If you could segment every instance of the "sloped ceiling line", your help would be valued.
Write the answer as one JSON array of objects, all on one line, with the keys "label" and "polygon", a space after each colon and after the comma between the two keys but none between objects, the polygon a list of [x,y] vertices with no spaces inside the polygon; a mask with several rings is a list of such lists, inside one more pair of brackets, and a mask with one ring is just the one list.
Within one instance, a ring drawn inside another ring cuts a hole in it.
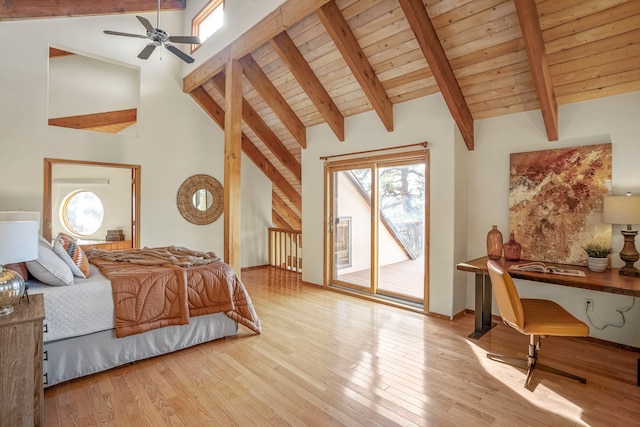
[{"label": "sloped ceiling line", "polygon": [[310,66],[297,48],[293,41],[285,30],[270,41],[272,47],[278,54],[293,75],[317,108],[340,141],[344,141],[344,117],[316,76]]},{"label": "sloped ceiling line", "polygon": [[[120,0],[98,1],[58,0],[54,1],[47,0],[0,1],[0,20],[9,19],[27,19],[57,17],[63,16],[72,17],[110,14],[137,13],[157,11],[158,5],[157,0]],[[161,0],[160,4],[161,10],[185,10],[185,0]]]},{"label": "sloped ceiling line", "polygon": [[294,137],[301,147],[306,148],[306,128],[289,105],[250,54],[240,60],[244,70],[244,74],[251,84],[273,110]]},{"label": "sloped ceiling line", "polygon": [[349,67],[351,71],[386,128],[389,132],[393,131],[393,111],[392,104],[385,90],[359,44],[349,25],[335,2],[332,1],[317,9],[316,13]]},{"label": "sloped ceiling line", "polygon": [[319,7],[332,0],[287,0],[270,14],[217,54],[186,76],[183,80],[183,91],[188,92],[201,85],[224,69],[228,61],[232,59],[241,59],[255,50],[286,29],[296,24],[305,17],[313,13]]},{"label": "sloped ceiling line", "polygon": [[[252,161],[267,177],[289,200],[295,208],[301,211],[302,207],[302,201],[300,195],[287,180],[267,159],[243,132],[242,137],[242,150]],[[210,96],[205,89],[201,87],[196,87],[190,94],[193,98],[224,132],[225,113],[218,103]]]},{"label": "sloped ceiling line", "polygon": [[448,107],[462,135],[468,150],[474,150],[474,123],[468,106],[449,62],[424,5],[421,0],[399,0],[400,4],[424,55]]},{"label": "sloped ceiling line", "polygon": [[532,72],[545,127],[549,141],[557,141],[559,136],[558,123],[558,107],[553,84],[551,80],[551,75],[543,38],[538,16],[535,0],[514,0],[517,14],[522,32],[528,57],[528,61]]},{"label": "sloped ceiling line", "polygon": [[[301,182],[301,166],[298,161],[282,142],[273,132],[248,102],[243,97],[242,104],[242,116],[244,121],[254,132],[260,139],[272,152],[281,163],[290,170],[299,182]],[[220,73],[211,79],[214,86],[224,98],[225,92],[225,78],[224,73]]]}]

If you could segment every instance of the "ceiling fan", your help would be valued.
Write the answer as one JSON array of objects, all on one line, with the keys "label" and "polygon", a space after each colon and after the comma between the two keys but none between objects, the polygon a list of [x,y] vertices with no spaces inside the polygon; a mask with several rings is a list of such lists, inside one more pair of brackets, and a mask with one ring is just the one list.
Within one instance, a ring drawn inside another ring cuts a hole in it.
[{"label": "ceiling fan", "polygon": [[143,35],[106,30],[104,30],[104,34],[130,37],[147,39],[151,40],[137,56],[141,59],[148,59],[157,46],[163,46],[169,51],[174,54],[187,63],[193,63],[194,59],[170,43],[177,43],[200,44],[201,42],[199,38],[195,36],[171,36],[165,31],[159,28],[160,6],[160,0],[158,0],[157,21],[156,29],[146,18],[139,16],[135,16],[145,28],[147,32]]}]

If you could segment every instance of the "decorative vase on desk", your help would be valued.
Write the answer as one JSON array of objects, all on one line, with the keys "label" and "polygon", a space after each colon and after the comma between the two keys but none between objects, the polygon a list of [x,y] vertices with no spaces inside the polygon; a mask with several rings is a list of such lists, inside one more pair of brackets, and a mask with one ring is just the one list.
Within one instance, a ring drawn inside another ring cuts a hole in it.
[{"label": "decorative vase on desk", "polygon": [[505,260],[510,261],[519,261],[521,256],[521,244],[516,241],[514,237],[514,233],[512,231],[510,234],[510,240],[506,242],[503,246]]},{"label": "decorative vase on desk", "polygon": [[498,260],[502,257],[503,243],[503,238],[502,233],[498,230],[496,225],[493,225],[491,230],[487,233],[487,254],[490,260]]}]

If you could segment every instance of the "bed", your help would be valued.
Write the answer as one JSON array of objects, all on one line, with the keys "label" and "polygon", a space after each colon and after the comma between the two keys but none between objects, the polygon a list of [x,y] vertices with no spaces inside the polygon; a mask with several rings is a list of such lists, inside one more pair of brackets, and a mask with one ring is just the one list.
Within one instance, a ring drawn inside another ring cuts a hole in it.
[{"label": "bed", "polygon": [[[164,264],[144,265],[112,260],[111,255],[130,251],[118,251],[103,255],[104,251],[95,251],[99,256],[90,262],[87,278],[75,277],[72,283],[62,286],[53,286],[29,279],[28,294],[43,293],[45,305],[44,338],[44,371],[46,387],[139,360],[168,353],[212,340],[237,335],[240,323],[256,333],[261,333],[260,322],[244,286],[231,267],[219,260],[202,265],[174,266]],[[176,287],[184,284],[184,288],[171,287],[169,276],[178,278]],[[160,294],[166,294],[164,302],[151,304]],[[123,314],[121,305],[133,307],[133,312]],[[227,294],[230,300],[218,301],[217,294]],[[204,279],[205,275],[216,278],[210,283]],[[131,271],[142,271],[142,275],[132,281],[139,274]],[[87,250],[87,258],[91,258],[91,250]]]}]

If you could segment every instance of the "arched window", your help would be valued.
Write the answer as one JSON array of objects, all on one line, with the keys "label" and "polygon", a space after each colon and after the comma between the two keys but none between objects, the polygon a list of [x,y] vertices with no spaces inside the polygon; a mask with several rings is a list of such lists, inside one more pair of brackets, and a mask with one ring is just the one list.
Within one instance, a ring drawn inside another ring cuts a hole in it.
[{"label": "arched window", "polygon": [[61,206],[61,216],[62,222],[68,231],[73,234],[80,236],[88,236],[95,233],[103,223],[104,213],[103,205],[99,197],[95,193],[85,190],[77,190],[67,195],[64,200]]}]

